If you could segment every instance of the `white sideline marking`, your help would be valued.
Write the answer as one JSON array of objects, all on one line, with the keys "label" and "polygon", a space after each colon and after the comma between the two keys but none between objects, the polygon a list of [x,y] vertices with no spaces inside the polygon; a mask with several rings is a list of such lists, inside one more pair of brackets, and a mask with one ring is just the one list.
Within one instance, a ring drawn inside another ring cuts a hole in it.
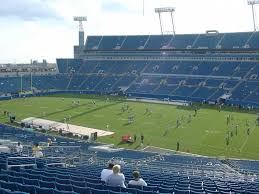
[{"label": "white sideline marking", "polygon": [[242,145],[240,149],[240,151],[241,153],[243,149],[247,143],[249,138],[249,136],[252,135],[253,131],[254,131],[255,127],[252,129],[251,130],[250,135],[248,135],[246,134],[247,135],[246,139]]},{"label": "white sideline marking", "polygon": [[76,114],[80,114],[84,112],[82,112],[73,112]]}]

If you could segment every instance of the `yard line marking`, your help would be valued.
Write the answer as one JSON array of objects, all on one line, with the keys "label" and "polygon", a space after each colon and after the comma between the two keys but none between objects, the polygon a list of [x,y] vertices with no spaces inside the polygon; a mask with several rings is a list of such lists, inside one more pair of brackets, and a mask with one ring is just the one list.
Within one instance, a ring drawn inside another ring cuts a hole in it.
[{"label": "yard line marking", "polygon": [[246,139],[242,145],[240,149],[240,152],[242,152],[243,148],[244,148],[248,141],[249,137],[251,134],[252,136],[252,134],[256,127],[254,127],[251,131],[249,135],[247,135]]},{"label": "yard line marking", "polygon": [[84,112],[82,112],[73,112],[76,114],[80,114]]}]

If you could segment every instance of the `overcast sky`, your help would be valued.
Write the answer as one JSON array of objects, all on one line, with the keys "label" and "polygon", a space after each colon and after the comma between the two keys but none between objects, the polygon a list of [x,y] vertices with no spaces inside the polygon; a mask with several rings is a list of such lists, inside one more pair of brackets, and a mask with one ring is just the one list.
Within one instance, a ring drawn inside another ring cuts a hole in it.
[{"label": "overcast sky", "polygon": [[[251,7],[247,5],[247,0],[145,0],[145,13],[143,17],[142,4],[142,0],[0,0],[0,63],[28,62],[32,59],[40,60],[45,59],[54,63],[56,58],[69,58],[73,57],[73,45],[78,43],[78,24],[73,21],[73,16],[88,16],[88,21],[84,24],[84,28],[87,35],[116,35],[149,34],[159,34],[160,30],[158,16],[154,12],[154,7],[176,7],[175,17],[176,33],[180,34],[189,33],[203,33],[207,30],[217,30],[221,32],[252,31],[253,27]],[[169,15],[163,13],[162,18],[164,22],[165,30],[171,31]],[[256,8],[257,16],[257,27],[259,24],[259,4]]]}]

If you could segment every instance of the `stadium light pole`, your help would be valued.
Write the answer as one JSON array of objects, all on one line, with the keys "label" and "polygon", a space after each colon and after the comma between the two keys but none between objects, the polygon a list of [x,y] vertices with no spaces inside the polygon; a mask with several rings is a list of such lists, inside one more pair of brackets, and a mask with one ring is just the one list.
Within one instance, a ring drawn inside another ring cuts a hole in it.
[{"label": "stadium light pole", "polygon": [[251,5],[252,9],[253,21],[254,27],[254,31],[256,31],[257,30],[255,16],[255,11],[254,6],[257,4],[259,4],[259,0],[248,0],[248,5]]},{"label": "stadium light pole", "polygon": [[86,21],[87,21],[87,17],[85,16],[75,16],[73,19],[74,21],[79,22],[79,46],[82,46],[83,48],[84,44],[84,33],[83,22]]},{"label": "stadium light pole", "polygon": [[32,68],[30,73],[31,81],[30,85],[31,89],[31,93],[33,90],[33,89],[32,86],[33,88],[32,83],[33,85],[32,81],[33,83],[32,78]]},{"label": "stadium light pole", "polygon": [[21,79],[20,83],[21,83],[20,87],[21,93],[22,95],[23,85],[22,87],[23,83],[22,84],[23,80],[22,79],[23,75],[21,73]]},{"label": "stadium light pole", "polygon": [[174,19],[173,14],[175,12],[175,8],[173,7],[166,7],[162,8],[155,8],[155,13],[158,13],[159,16],[160,26],[162,36],[164,33],[163,29],[162,22],[161,14],[164,13],[170,13],[171,17],[171,20],[173,29],[172,33],[173,31],[173,35],[175,35],[176,34],[175,29]]}]

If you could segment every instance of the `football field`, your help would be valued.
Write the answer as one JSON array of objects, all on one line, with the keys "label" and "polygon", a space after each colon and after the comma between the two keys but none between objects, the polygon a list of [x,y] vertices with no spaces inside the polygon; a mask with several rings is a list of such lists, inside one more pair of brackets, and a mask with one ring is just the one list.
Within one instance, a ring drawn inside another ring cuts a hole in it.
[{"label": "football field", "polygon": [[[221,112],[216,107],[204,105],[195,105],[191,107],[175,106],[173,105],[126,101],[125,99],[117,97],[104,97],[85,95],[69,95],[65,94],[45,97],[36,97],[21,99],[15,99],[7,101],[0,101],[0,112],[7,111],[16,116],[17,121],[30,117],[36,117],[60,122],[64,122],[64,118],[69,118],[69,124],[77,125],[109,131],[115,132],[115,136],[99,137],[98,141],[107,143],[111,143],[117,146],[132,149],[141,149],[140,135],[143,134],[144,138],[144,147],[151,146],[175,150],[177,149],[177,142],[179,142],[179,151],[188,152],[202,155],[222,157],[221,156],[236,158],[259,159],[259,128],[256,124],[257,112],[237,112],[237,109],[230,107],[222,108]],[[137,141],[131,144],[126,144],[121,142],[121,137],[127,134],[132,136],[137,135]],[[0,122],[4,123],[8,122],[9,118],[1,113],[0,118]],[[194,107],[198,109],[196,117]]]}]

